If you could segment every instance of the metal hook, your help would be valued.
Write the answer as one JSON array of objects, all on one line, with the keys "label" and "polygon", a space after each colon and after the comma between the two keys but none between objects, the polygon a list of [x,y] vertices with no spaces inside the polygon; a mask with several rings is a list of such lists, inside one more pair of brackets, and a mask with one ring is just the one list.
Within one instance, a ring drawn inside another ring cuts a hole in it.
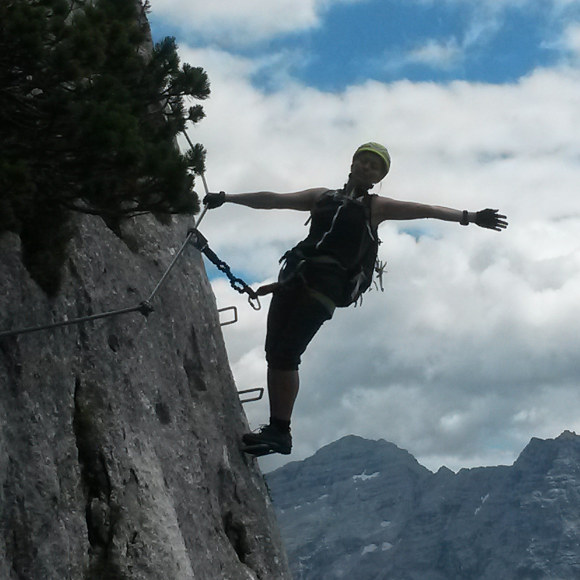
[{"label": "metal hook", "polygon": [[250,305],[253,309],[257,311],[261,310],[261,304],[258,296],[256,294],[255,296],[249,295],[248,297],[248,301]]}]

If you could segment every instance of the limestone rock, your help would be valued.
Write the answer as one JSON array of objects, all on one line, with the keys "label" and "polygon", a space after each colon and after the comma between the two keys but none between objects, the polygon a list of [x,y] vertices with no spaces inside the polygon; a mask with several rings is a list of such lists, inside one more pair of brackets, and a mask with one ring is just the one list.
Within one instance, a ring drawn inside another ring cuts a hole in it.
[{"label": "limestone rock", "polygon": [[[137,312],[30,334],[0,338],[0,578],[14,580],[140,579],[195,580],[285,579],[290,577],[268,494],[256,463],[238,450],[238,441],[247,424],[228,364],[214,298],[198,251],[189,246],[153,302],[155,311],[146,317]],[[120,237],[107,228],[99,217],[80,217],[65,268],[63,288],[55,299],[48,299],[28,275],[20,261],[18,236],[7,233],[0,235],[0,330],[29,327],[132,306],[147,298],[187,235],[188,220],[178,218],[171,227],[159,225],[152,217],[140,217],[127,223]]]}]

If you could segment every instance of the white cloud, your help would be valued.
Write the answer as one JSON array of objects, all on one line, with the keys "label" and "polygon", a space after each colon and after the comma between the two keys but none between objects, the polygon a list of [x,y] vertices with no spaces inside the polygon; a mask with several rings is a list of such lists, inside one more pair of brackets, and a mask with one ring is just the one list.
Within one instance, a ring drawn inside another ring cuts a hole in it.
[{"label": "white cloud", "polygon": [[[496,11],[503,10],[507,8],[521,8],[535,2],[535,0],[414,0],[420,4],[446,3],[451,5],[458,4],[471,5],[480,8]],[[578,0],[550,0],[557,4],[574,2]]]},{"label": "white cloud", "polygon": [[465,29],[459,37],[452,37],[444,40],[438,39],[428,39],[421,45],[402,55],[390,54],[387,66],[395,71],[411,63],[419,63],[432,66],[436,68],[445,69],[462,63],[466,56],[475,49],[493,43],[497,33],[514,17],[515,11],[527,11],[543,19],[544,33],[549,36],[539,45],[545,49],[558,51],[564,61],[571,60],[577,66],[580,52],[580,37],[578,21],[580,14],[580,3],[576,0],[551,0],[541,4],[533,0],[445,0],[439,3],[432,0],[415,0],[419,4],[446,4],[467,7],[470,12]]},{"label": "white cloud", "polygon": [[[418,46],[399,57],[391,53],[386,61],[390,67],[400,68],[412,64],[421,64],[444,70],[462,64],[467,54],[476,47],[492,42],[496,34],[501,28],[503,24],[503,13],[506,5],[499,2],[488,3],[482,2],[473,3],[474,12],[461,35],[461,38],[451,37],[443,40],[439,39],[428,39]],[[450,2],[457,2],[457,0],[450,0]]]},{"label": "white cloud", "polygon": [[[212,82],[212,97],[204,104],[208,116],[191,135],[208,147],[208,181],[212,189],[232,192],[265,189],[291,191],[313,186],[340,186],[346,177],[353,148],[369,139],[385,142],[393,156],[392,170],[379,191],[384,195],[467,209],[497,207],[509,214],[510,227],[502,234],[435,221],[388,223],[381,227],[381,256],[388,261],[385,293],[369,293],[362,308],[341,310],[323,329],[303,359],[302,384],[294,418],[295,460],[346,433],[388,439],[408,449],[433,470],[443,463],[454,467],[511,462],[531,436],[552,437],[567,429],[580,430],[577,410],[579,373],[577,321],[580,317],[580,142],[578,138],[580,73],[572,68],[538,70],[516,83],[500,86],[457,82],[442,86],[431,83],[399,82],[387,85],[370,81],[338,93],[323,93],[288,80],[279,91],[266,94],[256,89],[249,80],[261,64],[213,50],[182,50],[184,60],[206,68]],[[254,280],[271,280],[276,274],[278,257],[305,234],[304,215],[298,212],[260,212],[228,204],[208,214],[201,227],[213,247],[235,272]],[[264,386],[265,365],[262,356],[267,300],[257,313],[221,279],[213,283],[220,307],[237,303],[241,322],[223,329],[239,389]],[[268,419],[267,401],[245,405],[253,427]],[[271,458],[263,462],[267,470],[286,458]]]},{"label": "white cloud", "polygon": [[454,65],[462,55],[462,53],[455,39],[451,39],[444,42],[430,40],[423,45],[409,52],[406,58],[407,62],[423,64],[437,68],[448,68]]},{"label": "white cloud", "polygon": [[214,40],[226,45],[251,44],[269,39],[275,36],[305,30],[319,26],[321,14],[333,4],[340,3],[354,3],[362,0],[210,0],[155,0],[152,4],[152,15],[197,36]]},{"label": "white cloud", "polygon": [[555,10],[561,13],[564,12],[570,8],[578,8],[578,0],[551,0]]},{"label": "white cloud", "polygon": [[574,61],[578,64],[580,61],[580,24],[574,24],[567,27],[563,35],[563,42],[564,48],[572,54]]}]

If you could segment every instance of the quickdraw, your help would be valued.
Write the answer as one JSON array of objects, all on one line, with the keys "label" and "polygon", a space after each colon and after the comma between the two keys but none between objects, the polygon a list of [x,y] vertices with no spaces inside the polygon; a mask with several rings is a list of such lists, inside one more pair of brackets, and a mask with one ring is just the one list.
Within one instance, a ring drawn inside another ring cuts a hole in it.
[{"label": "quickdraw", "polygon": [[194,228],[188,231],[191,238],[191,243],[201,252],[205,255],[208,260],[212,263],[222,272],[227,276],[233,289],[241,294],[248,293],[248,301],[251,307],[255,310],[260,310],[261,306],[258,295],[252,288],[247,285],[245,281],[240,278],[233,275],[229,266],[226,262],[222,261],[209,246],[207,239],[198,229]]}]

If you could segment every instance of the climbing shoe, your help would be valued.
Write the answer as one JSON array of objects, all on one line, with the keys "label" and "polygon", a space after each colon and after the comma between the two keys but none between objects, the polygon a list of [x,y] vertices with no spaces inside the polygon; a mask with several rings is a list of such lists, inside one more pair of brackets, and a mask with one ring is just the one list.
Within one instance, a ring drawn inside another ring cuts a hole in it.
[{"label": "climbing shoe", "polygon": [[291,453],[292,443],[292,438],[290,432],[285,433],[281,431],[274,426],[270,425],[264,425],[256,432],[244,434],[242,438],[243,442],[243,451],[252,455],[259,456],[275,453],[278,453],[287,455]]}]

